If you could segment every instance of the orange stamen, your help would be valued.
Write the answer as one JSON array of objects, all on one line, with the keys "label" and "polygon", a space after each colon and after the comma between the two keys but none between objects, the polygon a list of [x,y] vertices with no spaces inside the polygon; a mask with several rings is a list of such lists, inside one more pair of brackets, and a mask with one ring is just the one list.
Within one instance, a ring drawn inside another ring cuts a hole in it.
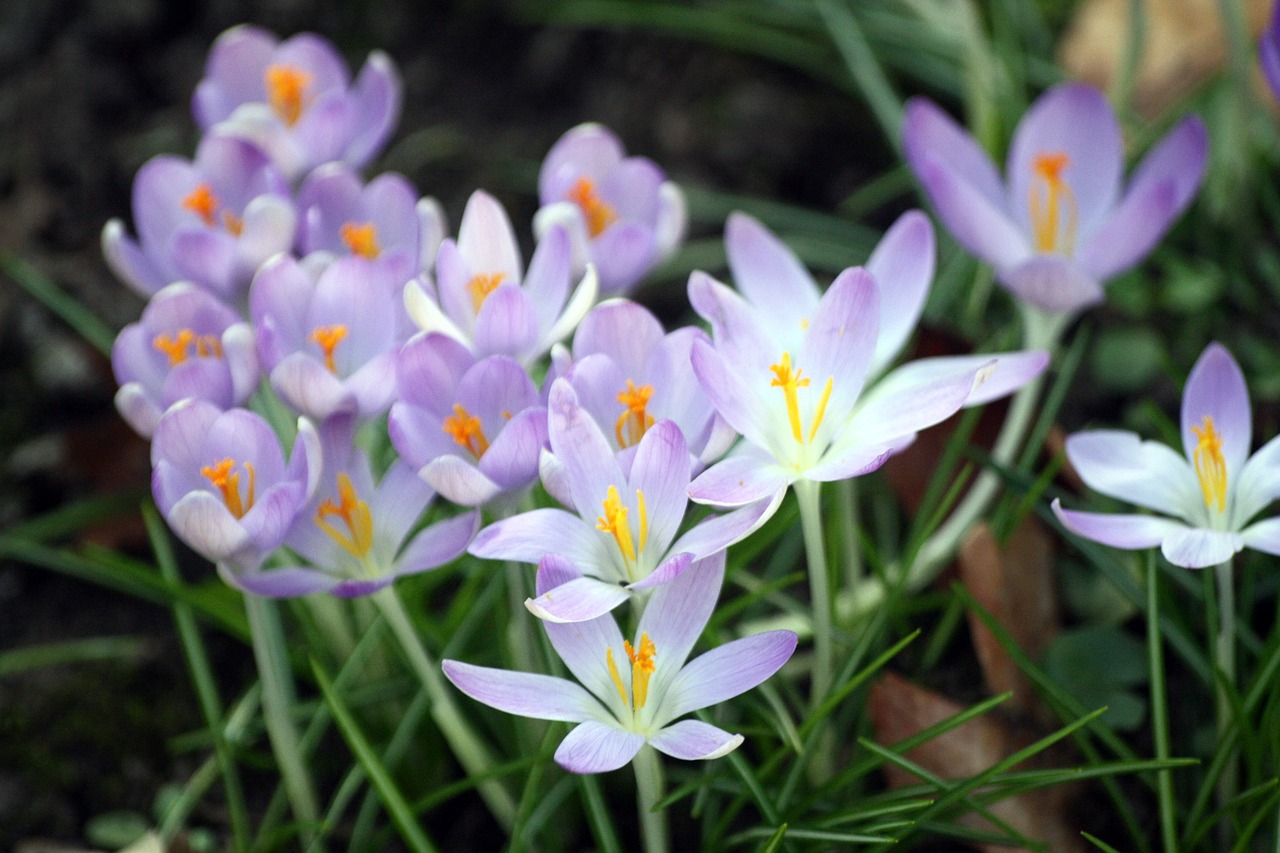
[{"label": "orange stamen", "polygon": [[594,239],[618,218],[615,209],[601,199],[592,180],[584,176],[579,178],[567,193],[567,198],[580,208],[585,218],[589,236]]},{"label": "orange stamen", "polygon": [[[1078,210],[1075,198],[1064,176],[1064,172],[1070,164],[1070,157],[1064,152],[1047,152],[1037,155],[1032,161],[1033,180],[1028,192],[1029,211],[1035,245],[1038,251],[1068,254],[1072,251],[1077,227]],[[1064,227],[1060,221],[1065,208],[1066,219]]]},{"label": "orange stamen", "polygon": [[632,705],[634,710],[641,710],[646,703],[649,681],[656,668],[654,660],[656,656],[656,648],[646,632],[641,635],[638,652],[629,641],[624,640],[624,648],[632,664]]},{"label": "orange stamen", "polygon": [[352,253],[370,260],[376,259],[379,255],[381,250],[377,238],[375,225],[371,222],[360,223],[346,222],[340,227],[340,237]]},{"label": "orange stamen", "polygon": [[478,461],[488,449],[489,444],[483,432],[482,425],[480,419],[472,415],[460,404],[454,404],[453,408],[454,414],[445,419],[442,426],[444,432],[451,436],[457,444],[467,449],[474,459]]},{"label": "orange stamen", "polygon": [[236,463],[230,458],[225,458],[213,465],[202,467],[200,473],[210,481],[211,485],[219,490],[227,508],[235,518],[240,519],[254,505],[255,495],[256,475],[252,463],[246,462],[240,466],[249,475],[246,499],[242,501],[240,490],[240,473],[232,473]]},{"label": "orange stamen", "polygon": [[171,335],[166,332],[153,337],[153,347],[167,356],[171,368],[186,361],[189,356],[189,351],[194,343],[195,354],[202,358],[221,358],[223,354],[220,340],[215,335],[195,335],[192,330],[184,328]]},{"label": "orange stamen", "polygon": [[[338,504],[328,498],[320,505],[314,518],[315,523],[342,547],[358,559],[366,558],[371,548],[373,540],[373,525],[370,510],[366,503],[358,499],[350,480],[345,473],[339,473],[337,477],[339,500]],[[327,519],[333,516],[338,517],[346,526],[346,533],[333,526]]]},{"label": "orange stamen", "polygon": [[620,448],[627,448],[637,443],[654,422],[654,418],[647,413],[647,405],[653,393],[652,385],[635,386],[632,380],[628,379],[626,389],[619,393],[615,399],[625,407],[615,423],[615,434]]},{"label": "orange stamen", "polygon": [[466,286],[471,295],[474,313],[478,314],[485,300],[491,292],[497,288],[505,277],[503,272],[491,274],[479,274],[472,277]]},{"label": "orange stamen", "polygon": [[208,183],[200,182],[181,202],[182,207],[198,215],[207,226],[213,227],[216,221],[214,215],[220,203]]},{"label": "orange stamen", "polygon": [[1216,508],[1219,513],[1225,509],[1227,489],[1227,470],[1222,450],[1223,442],[1221,434],[1216,430],[1212,417],[1204,414],[1201,426],[1190,427],[1198,439],[1197,445],[1193,452],[1193,463],[1202,492],[1202,497],[1207,508]]},{"label": "orange stamen", "polygon": [[279,118],[291,127],[299,120],[303,110],[306,91],[311,82],[311,75],[293,66],[285,64],[272,64],[265,69],[264,80],[270,105]]},{"label": "orange stamen", "polygon": [[348,334],[347,326],[340,324],[327,326],[318,326],[311,332],[310,339],[321,347],[324,355],[326,368],[336,376],[337,370],[334,358],[334,352],[337,346]]}]

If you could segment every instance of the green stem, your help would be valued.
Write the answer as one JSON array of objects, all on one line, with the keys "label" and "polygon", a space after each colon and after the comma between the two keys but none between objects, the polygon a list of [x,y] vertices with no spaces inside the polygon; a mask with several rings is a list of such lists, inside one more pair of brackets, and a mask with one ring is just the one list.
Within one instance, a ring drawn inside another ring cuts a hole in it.
[{"label": "green stem", "polygon": [[820,484],[814,481],[800,479],[794,485],[799,508],[808,565],[814,633],[814,662],[811,675],[811,707],[817,708],[831,688],[833,649],[833,620],[832,600],[820,509]]},{"label": "green stem", "polygon": [[656,750],[645,744],[632,761],[636,779],[638,811],[640,820],[645,853],[669,853],[667,824],[665,811],[654,809],[663,797],[663,781],[661,765]]},{"label": "green stem", "polygon": [[[1217,634],[1214,645],[1214,664],[1221,676],[1215,687],[1215,702],[1218,742],[1224,742],[1232,723],[1233,710],[1230,695],[1236,684],[1235,643],[1235,610],[1232,565],[1230,560],[1216,566],[1214,570],[1219,614]],[[1220,808],[1225,808],[1236,795],[1239,764],[1238,751],[1234,749],[1225,763],[1217,784],[1217,799]]]},{"label": "green stem", "polygon": [[843,568],[844,588],[852,590],[862,583],[863,566],[858,541],[859,524],[858,519],[858,478],[849,478],[835,483],[837,496],[839,517],[842,521],[841,557]]},{"label": "green stem", "polygon": [[392,587],[386,587],[371,596],[395,635],[431,701],[431,714],[438,728],[461,765],[476,782],[477,789],[492,813],[505,830],[510,831],[516,812],[516,803],[501,782],[491,776],[495,764],[486,747],[470,727],[454,701],[454,696],[441,671],[439,664],[432,659],[414,629],[400,599]]},{"label": "green stem", "polygon": [[[1150,689],[1153,732],[1157,761],[1168,762],[1170,755],[1167,703],[1162,645],[1159,624],[1158,573],[1154,552],[1150,552],[1147,566],[1147,635],[1150,675]],[[1178,848],[1175,815],[1176,803],[1173,790],[1172,769],[1166,768],[1157,771],[1157,791],[1163,849],[1168,853],[1174,853]]]},{"label": "green stem", "polygon": [[262,690],[262,706],[266,728],[292,810],[299,824],[303,848],[312,845],[315,827],[318,823],[317,801],[310,775],[304,762],[297,731],[291,713],[294,704],[290,665],[285,649],[283,633],[275,603],[270,600],[247,594],[244,598]]}]

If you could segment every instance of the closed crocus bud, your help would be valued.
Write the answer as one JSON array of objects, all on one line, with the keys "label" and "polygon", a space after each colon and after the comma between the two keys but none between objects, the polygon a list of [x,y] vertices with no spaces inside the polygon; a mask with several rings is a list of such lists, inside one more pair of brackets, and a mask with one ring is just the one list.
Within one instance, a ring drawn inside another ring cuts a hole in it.
[{"label": "closed crocus bud", "polygon": [[151,299],[138,322],[124,327],[111,350],[113,370],[120,388],[114,398],[118,411],[136,432],[149,439],[165,411],[181,400],[192,397],[205,400],[224,410],[241,405],[258,385],[259,373],[252,328],[233,311],[208,293],[188,283],[178,282],[163,289]]},{"label": "closed crocus bud", "polygon": [[103,254],[114,273],[137,292],[149,296],[174,281],[189,281],[239,306],[255,271],[268,257],[292,248],[297,220],[286,182],[264,153],[249,142],[213,133],[202,140],[193,161],[170,155],[155,156],[140,168],[133,185],[133,216],[139,239],[129,238],[121,221],[113,218],[104,228],[102,236]]},{"label": "closed crocus bud", "polygon": [[346,63],[329,41],[313,33],[302,33],[282,41],[264,29],[244,24],[221,33],[210,51],[204,74],[193,95],[193,112],[197,123],[204,131],[216,127],[222,132],[250,140],[262,147],[292,180],[321,164],[338,159],[356,168],[364,167],[381,149],[399,118],[402,85],[392,62],[384,53],[373,51],[353,82]]},{"label": "closed crocus bud", "polygon": [[626,156],[621,142],[611,131],[599,124],[585,123],[568,131],[554,144],[543,163],[539,178],[540,207],[533,225],[540,236],[556,225],[565,228],[571,236],[575,268],[582,269],[590,262],[599,274],[601,293],[614,296],[632,289],[652,268],[672,254],[683,238],[688,220],[683,193],[651,159]]},{"label": "closed crocus bud", "polygon": [[293,451],[287,463],[276,435],[262,417],[241,408],[223,412],[212,404],[201,400],[187,400],[171,408],[158,423],[152,442],[152,488],[156,504],[172,530],[192,548],[220,566],[220,572],[253,570],[281,543],[294,520],[316,491],[321,470],[321,450],[318,435],[308,420],[300,419]]}]

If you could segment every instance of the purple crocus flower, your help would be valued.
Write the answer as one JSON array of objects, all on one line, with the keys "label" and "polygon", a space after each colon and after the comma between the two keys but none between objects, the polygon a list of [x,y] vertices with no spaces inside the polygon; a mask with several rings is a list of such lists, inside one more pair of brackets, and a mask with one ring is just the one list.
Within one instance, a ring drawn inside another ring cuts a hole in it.
[{"label": "purple crocus flower", "polygon": [[126,422],[143,437],[150,438],[161,416],[170,406],[187,397],[205,399],[223,410],[241,405],[257,386],[259,375],[252,327],[213,296],[189,283],[179,282],[162,289],[148,302],[139,322],[124,327],[112,348],[112,365],[119,387],[114,404]]},{"label": "purple crocus flower", "polygon": [[280,42],[270,31],[243,24],[221,33],[211,48],[204,74],[194,93],[192,107],[197,124],[205,132],[216,126],[221,132],[249,140],[265,150],[288,177],[295,179],[317,166],[335,159],[361,169],[377,154],[396,125],[401,101],[401,84],[392,62],[383,52],[372,52],[353,85],[345,62],[328,40],[311,33],[302,33]]},{"label": "purple crocus flower", "polygon": [[960,244],[994,267],[999,281],[1016,296],[1050,314],[1069,314],[1102,300],[1102,284],[1141,261],[1190,202],[1203,177],[1207,147],[1206,131],[1198,117],[1188,116],[1149,152],[1121,193],[1124,150],[1119,125],[1103,93],[1081,83],[1066,83],[1048,90],[1031,106],[1014,132],[1003,183],[988,155],[949,117],[928,99],[915,98],[906,105],[903,134],[906,157],[940,216]]},{"label": "purple crocus flower", "polygon": [[[710,617],[722,583],[725,558],[722,553],[701,561],[670,584],[657,589],[641,617],[634,641],[625,640],[611,614],[571,625],[543,622],[551,643],[578,683],[549,675],[509,671],[444,660],[445,675],[465,694],[496,709],[521,716],[578,723],[560,744],[554,756],[557,763],[573,773],[598,773],[618,769],[631,761],[646,744],[670,756],[686,760],[706,760],[724,756],[742,744],[744,738],[697,720],[676,720],[686,714],[732,698],[762,683],[784,665],[798,644],[794,632],[783,630],[770,631],[729,642],[686,663],[689,653]],[[550,556],[539,566],[538,594],[554,593],[557,584],[571,583],[576,573],[566,561]]]},{"label": "purple crocus flower", "polygon": [[396,365],[398,398],[389,411],[388,430],[393,446],[426,483],[455,503],[473,507],[514,500],[537,480],[539,455],[547,440],[547,416],[534,383],[519,363],[502,355],[476,359],[466,347],[444,334],[418,334],[401,348]]},{"label": "purple crocus flower", "polygon": [[[726,238],[728,253],[745,284],[743,296],[703,273],[694,272],[689,282],[690,303],[711,325],[715,346],[696,340],[692,353],[692,366],[701,386],[726,421],[745,438],[745,445],[698,477],[689,490],[695,501],[721,506],[739,506],[772,497],[775,503],[796,480],[833,481],[868,473],[913,441],[917,432],[940,421],[967,405],[976,405],[1016,389],[1042,371],[1049,358],[1043,351],[922,360],[893,370],[864,393],[869,380],[907,337],[900,319],[881,309],[882,298],[909,307],[921,297],[898,293],[895,279],[910,282],[922,272],[919,252],[932,249],[931,232],[919,218],[904,221],[885,239],[889,252],[872,256],[886,279],[879,283],[870,270],[859,267],[844,270],[815,304],[809,278],[796,272],[800,264],[763,227],[744,217],[732,221]],[[881,345],[878,332],[882,322],[890,327],[890,345]]]},{"label": "purple crocus flower", "polygon": [[315,496],[294,522],[283,542],[308,563],[237,574],[227,578],[236,586],[252,594],[275,598],[326,592],[341,598],[363,597],[391,584],[400,576],[418,573],[445,565],[463,553],[479,527],[479,513],[474,511],[436,522],[414,533],[415,524],[434,499],[434,493],[409,467],[397,459],[376,483],[366,453],[353,447],[353,418],[339,415],[322,425],[325,471]]},{"label": "purple crocus flower", "polygon": [[287,465],[277,435],[259,415],[239,408],[224,412],[208,401],[189,399],[172,406],[159,421],[152,440],[152,488],[156,504],[172,530],[191,547],[218,565],[222,573],[254,570],[282,541],[298,513],[307,505],[316,490],[321,472],[321,443],[313,426],[304,418],[299,420],[297,438]]},{"label": "purple crocus flower", "polygon": [[626,299],[613,299],[594,307],[581,322],[573,338],[572,359],[564,350],[553,355],[555,372],[570,380],[580,403],[600,424],[611,447],[620,452],[635,446],[650,427],[663,418],[676,422],[699,469],[726,452],[737,435],[716,413],[708,398],[688,378],[691,350],[695,340],[707,340],[706,333],[695,327],[684,327],[665,335],[661,323],[645,307]]},{"label": "purple crocus flower", "polygon": [[1160,443],[1145,441],[1128,431],[1102,430],[1072,434],[1065,443],[1068,459],[1088,486],[1104,494],[1154,510],[1158,515],[1104,514],[1063,509],[1056,499],[1052,508],[1067,529],[1083,537],[1118,548],[1141,549],[1159,545],[1170,563],[1191,569],[1224,563],[1245,546],[1280,556],[1280,517],[1249,523],[1280,495],[1280,437],[1273,439],[1251,456],[1251,406],[1243,374],[1227,349],[1214,342],[1202,353],[1187,379],[1181,409],[1182,454]]},{"label": "purple crocus flower", "polygon": [[677,538],[688,502],[691,460],[682,434],[674,422],[662,420],[647,429],[630,458],[618,459],[595,421],[580,405],[572,386],[563,378],[554,382],[549,395],[549,437],[551,449],[563,467],[564,483],[554,491],[568,493],[574,512],[553,508],[538,509],[498,521],[480,532],[470,547],[472,555],[538,564],[548,553],[562,556],[583,576],[525,603],[531,611],[545,620],[575,622],[596,618],[629,598],[635,592],[667,584],[687,570],[693,562],[719,552],[752,532],[777,506],[766,501],[705,520]]},{"label": "purple crocus flower", "polygon": [[403,176],[392,173],[381,174],[365,184],[348,165],[329,162],[310,173],[300,187],[296,201],[300,219],[298,246],[308,265],[322,266],[335,257],[355,255],[388,268],[388,278],[401,285],[430,266],[442,236],[443,225],[438,205],[431,199],[419,200],[413,187]]},{"label": "purple crocus flower", "polygon": [[611,131],[599,124],[586,123],[569,130],[554,144],[543,163],[539,177],[540,209],[534,218],[535,231],[541,235],[557,224],[566,228],[572,240],[575,269],[582,270],[588,262],[596,266],[602,293],[612,295],[632,289],[652,268],[672,254],[684,236],[687,218],[683,193],[649,158],[626,157],[622,144]]},{"label": "purple crocus flower", "polygon": [[291,249],[297,220],[286,182],[262,151],[247,142],[217,133],[206,136],[200,143],[194,161],[168,155],[155,156],[140,168],[133,184],[133,214],[139,240],[128,237],[120,219],[111,219],[103,229],[102,246],[107,263],[119,278],[145,297],[178,280],[190,281],[233,303],[239,303],[256,268],[274,254]]},{"label": "purple crocus flower", "polygon": [[403,295],[410,315],[423,331],[444,333],[467,345],[477,357],[496,354],[509,356],[526,365],[547,352],[553,344],[570,334],[595,301],[597,286],[595,272],[589,268],[571,295],[570,240],[564,228],[550,228],[539,242],[525,274],[514,230],[502,205],[489,194],[477,190],[468,200],[456,240],[445,239],[438,248],[434,283],[423,277],[408,284]]},{"label": "purple crocus flower", "polygon": [[337,412],[351,412],[367,418],[386,411],[395,394],[394,364],[406,324],[397,295],[398,288],[386,269],[359,257],[338,258],[314,279],[294,258],[281,254],[266,264],[254,279],[250,294],[250,312],[258,334],[259,357],[274,390],[288,406],[321,422]]}]

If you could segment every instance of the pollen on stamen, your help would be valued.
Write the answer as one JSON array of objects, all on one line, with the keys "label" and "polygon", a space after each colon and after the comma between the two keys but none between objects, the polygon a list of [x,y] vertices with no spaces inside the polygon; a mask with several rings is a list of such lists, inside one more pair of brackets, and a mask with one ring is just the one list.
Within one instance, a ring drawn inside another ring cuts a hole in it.
[{"label": "pollen on stamen", "polygon": [[340,237],[344,243],[353,254],[369,260],[374,260],[379,256],[381,249],[378,241],[376,228],[373,222],[358,223],[354,222],[345,222],[340,229]]},{"label": "pollen on stamen", "polygon": [[597,529],[612,535],[626,563],[629,574],[638,557],[627,518],[628,508],[622,504],[617,487],[610,484],[606,499],[602,502],[604,514],[597,519]]},{"label": "pollen on stamen", "polygon": [[170,367],[174,367],[184,362],[188,357],[188,351],[195,338],[193,330],[183,328],[173,335],[165,333],[154,336],[152,344],[154,349],[163,353],[167,356]]},{"label": "pollen on stamen", "polygon": [[624,449],[638,443],[645,433],[655,422],[653,417],[647,413],[647,405],[653,393],[653,386],[648,384],[637,387],[629,378],[626,382],[626,388],[617,395],[616,400],[625,407],[615,423],[615,434],[619,447]]},{"label": "pollen on stamen", "polygon": [[567,193],[568,200],[576,204],[581,210],[585,220],[589,236],[593,238],[597,237],[618,219],[615,209],[601,199],[592,180],[582,175],[574,184]]},{"label": "pollen on stamen", "polygon": [[657,653],[655,645],[646,633],[642,633],[637,650],[629,641],[624,640],[624,648],[632,665],[632,706],[634,710],[641,710],[647,702],[647,694],[650,679],[656,669],[654,659]]},{"label": "pollen on stamen", "polygon": [[477,274],[468,281],[466,287],[472,298],[473,312],[478,314],[484,302],[492,291],[500,285],[505,277],[505,273],[500,272],[491,274]]},{"label": "pollen on stamen", "polygon": [[1070,164],[1070,157],[1064,152],[1043,152],[1032,158],[1032,181],[1028,191],[1028,207],[1035,245],[1038,251],[1068,254],[1072,251],[1076,234],[1078,213],[1076,200],[1063,174]]},{"label": "pollen on stamen", "polygon": [[215,214],[220,203],[208,183],[201,182],[187,195],[181,201],[182,207],[200,217],[206,225],[211,227],[216,224]]},{"label": "pollen on stamen", "polygon": [[253,506],[255,497],[256,473],[253,465],[246,461],[239,466],[248,473],[247,495],[242,499],[240,488],[240,473],[234,472],[235,462],[230,458],[224,458],[212,465],[202,467],[200,473],[219,491],[228,510],[236,519],[240,519]]},{"label": "pollen on stamen", "polygon": [[[349,478],[345,473],[339,473],[337,479],[339,502],[327,498],[321,503],[314,517],[314,523],[344,549],[358,559],[364,559],[372,548],[373,534],[373,523],[368,505],[359,499]],[[346,534],[329,522],[329,517],[336,517],[346,526]]]},{"label": "pollen on stamen", "polygon": [[480,419],[472,414],[460,404],[453,404],[453,414],[443,420],[442,429],[460,446],[466,449],[477,462],[490,446],[484,433]]},{"label": "pollen on stamen", "polygon": [[294,66],[286,64],[274,64],[267,67],[264,73],[264,80],[269,102],[274,112],[286,125],[293,126],[299,119],[305,106],[306,91],[312,81],[310,74]]},{"label": "pollen on stamen", "polygon": [[810,386],[810,380],[803,376],[800,368],[793,371],[789,352],[784,352],[779,362],[771,365],[770,369],[774,376],[770,383],[770,387],[780,387],[783,392],[789,420],[794,440],[799,443],[803,443],[804,439],[799,408],[798,389]]},{"label": "pollen on stamen", "polygon": [[1206,507],[1221,512],[1225,509],[1227,490],[1227,470],[1223,453],[1223,440],[1221,434],[1216,429],[1212,417],[1204,414],[1201,426],[1191,426],[1192,432],[1197,436],[1197,444],[1193,452],[1193,464],[1202,492],[1202,496]]},{"label": "pollen on stamen", "polygon": [[326,369],[331,373],[337,375],[334,353],[339,343],[348,336],[348,329],[343,323],[326,326],[318,326],[311,332],[309,339],[319,345],[324,355]]}]

